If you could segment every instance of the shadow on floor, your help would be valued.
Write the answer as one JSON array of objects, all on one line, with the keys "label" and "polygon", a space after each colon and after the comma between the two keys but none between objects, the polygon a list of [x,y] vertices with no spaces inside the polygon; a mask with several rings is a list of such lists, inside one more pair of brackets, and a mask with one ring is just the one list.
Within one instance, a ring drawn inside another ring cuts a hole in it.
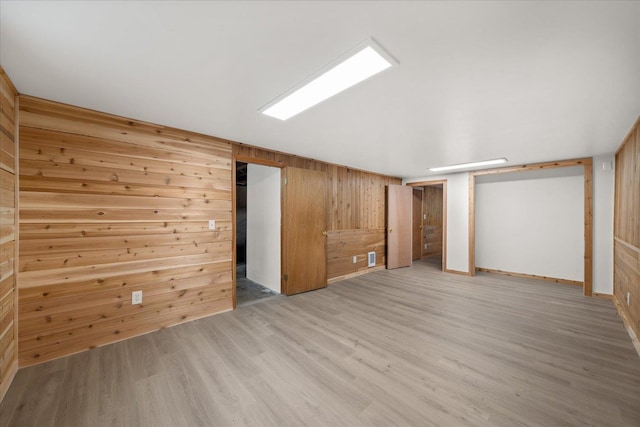
[{"label": "shadow on floor", "polygon": [[246,277],[246,264],[237,264],[236,280],[237,284],[236,289],[236,306],[239,307],[248,305],[264,301],[282,297],[282,295],[251,280]]}]

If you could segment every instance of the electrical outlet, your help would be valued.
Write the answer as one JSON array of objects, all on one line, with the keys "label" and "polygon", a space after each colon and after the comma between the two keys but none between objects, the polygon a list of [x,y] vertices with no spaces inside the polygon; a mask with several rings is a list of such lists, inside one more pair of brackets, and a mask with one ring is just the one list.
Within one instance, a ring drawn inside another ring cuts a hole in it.
[{"label": "electrical outlet", "polygon": [[357,256],[353,256],[352,259],[352,263],[355,263],[353,264],[357,263]]},{"label": "electrical outlet", "polygon": [[215,230],[216,228],[215,220],[209,220],[208,222],[208,226],[209,230]]},{"label": "electrical outlet", "polygon": [[425,242],[424,247],[425,251],[427,249],[427,245]]},{"label": "electrical outlet", "polygon": [[627,292],[626,299],[627,304],[629,307],[630,303],[630,292]]},{"label": "electrical outlet", "polygon": [[141,290],[139,291],[133,291],[132,294],[132,305],[141,304],[142,302],[142,292]]},{"label": "electrical outlet", "polygon": [[423,219],[426,220],[426,214],[423,214]]}]

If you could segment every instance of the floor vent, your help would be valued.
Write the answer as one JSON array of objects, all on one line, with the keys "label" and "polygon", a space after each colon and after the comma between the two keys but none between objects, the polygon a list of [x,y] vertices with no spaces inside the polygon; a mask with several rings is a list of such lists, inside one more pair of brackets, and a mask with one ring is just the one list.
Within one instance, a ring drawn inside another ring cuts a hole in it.
[{"label": "floor vent", "polygon": [[376,253],[374,252],[368,252],[368,267],[374,267],[376,264]]}]

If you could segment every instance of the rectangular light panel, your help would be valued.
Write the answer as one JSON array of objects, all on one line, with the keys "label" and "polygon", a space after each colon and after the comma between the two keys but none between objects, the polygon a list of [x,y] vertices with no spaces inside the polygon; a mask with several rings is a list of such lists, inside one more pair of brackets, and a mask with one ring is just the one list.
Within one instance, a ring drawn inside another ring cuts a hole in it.
[{"label": "rectangular light panel", "polygon": [[438,172],[455,170],[479,167],[492,165],[506,163],[508,159],[504,158],[495,159],[483,161],[468,163],[452,165],[440,167],[430,168],[429,170],[433,172]]},{"label": "rectangular light panel", "polygon": [[377,44],[371,37],[317,73],[309,79],[285,93],[260,110],[264,114],[282,120],[286,120],[307,109],[384,70],[398,64],[396,61]]}]

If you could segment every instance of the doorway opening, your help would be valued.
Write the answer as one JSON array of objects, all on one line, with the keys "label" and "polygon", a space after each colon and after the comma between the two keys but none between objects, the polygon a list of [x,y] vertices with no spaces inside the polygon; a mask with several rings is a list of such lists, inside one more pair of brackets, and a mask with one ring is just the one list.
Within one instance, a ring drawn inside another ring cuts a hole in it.
[{"label": "doorway opening", "polygon": [[236,162],[236,249],[236,306],[238,307],[278,297],[280,293],[281,261],[281,196],[280,192],[281,172],[280,168],[242,162]]},{"label": "doorway opening", "polygon": [[412,205],[413,215],[413,259],[431,265],[436,268],[446,272],[446,183],[446,179],[434,181],[420,182],[408,184],[413,187],[413,201]]}]

